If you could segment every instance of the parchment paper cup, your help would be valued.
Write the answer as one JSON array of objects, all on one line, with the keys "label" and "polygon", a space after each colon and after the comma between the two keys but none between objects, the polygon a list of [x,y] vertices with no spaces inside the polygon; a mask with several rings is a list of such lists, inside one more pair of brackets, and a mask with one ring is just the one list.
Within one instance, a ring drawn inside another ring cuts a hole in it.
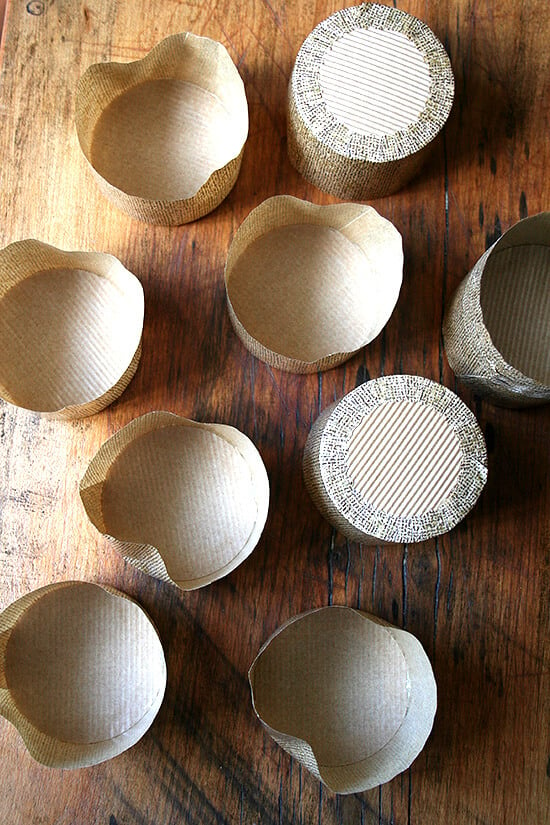
[{"label": "parchment paper cup", "polygon": [[295,616],[279,628],[261,649],[248,673],[255,712],[269,733],[280,745],[334,792],[344,794],[365,791],[389,780],[408,767],[421,751],[431,730],[436,709],[436,685],[430,663],[419,641],[412,635],[356,610],[344,607],[328,607]]},{"label": "parchment paper cup", "polygon": [[106,586],[74,581],[53,584],[32,592],[15,602],[0,614],[0,713],[18,729],[32,757],[42,764],[56,768],[79,768],[97,764],[118,755],[136,743],[150,727],[161,705],[166,685],[166,668],[162,647],[154,626],[139,605],[121,593]]},{"label": "parchment paper cup", "polygon": [[521,220],[512,227],[486,251],[454,293],[444,319],[443,332],[448,362],[458,378],[478,393],[498,405],[517,407],[547,403],[550,399],[550,211]]},{"label": "parchment paper cup", "polygon": [[307,373],[328,369],[344,361],[378,335],[388,320],[397,301],[402,280],[403,257],[401,236],[394,226],[371,207],[355,204],[321,206],[286,195],[269,198],[252,211],[239,228],[230,247],[225,271],[226,287],[230,316],[236,332],[243,343],[256,357],[279,369],[297,373]]},{"label": "parchment paper cup", "polygon": [[236,181],[248,132],[248,109],[243,83],[225,47],[216,41],[187,32],[166,37],[142,59],[128,64],[112,63],[93,64],[85,73],[78,84],[76,103],[76,128],[82,150],[104,194],[118,207],[137,219],[159,224],[180,224],[197,219],[211,211],[227,196]]},{"label": "parchment paper cup", "polygon": [[14,243],[0,250],[0,396],[12,404],[42,413],[49,417],[67,419],[80,418],[98,412],[119,397],[135,374],[140,358],[144,308],[143,290],[139,281],[113,256],[95,252],[67,252],[35,240],[30,239]]},{"label": "parchment paper cup", "polygon": [[308,181],[323,190],[346,200],[366,200],[385,196],[398,190],[417,173],[426,159],[431,143],[441,130],[450,112],[454,96],[454,79],[449,59],[441,43],[427,25],[404,11],[374,2],[337,11],[314,28],[300,48],[290,80],[288,104],[288,149],[291,162]]},{"label": "parchment paper cup", "polygon": [[455,394],[441,385],[419,376],[393,375],[366,382],[323,411],[312,427],[304,450],[304,480],[312,498],[322,514],[337,529],[353,541],[370,544],[419,542],[451,530],[473,507],[485,483],[487,474],[487,455],[482,433],[473,414]]},{"label": "parchment paper cup", "polygon": [[173,583],[185,590],[198,588],[226,575],[247,558],[258,542],[267,517],[269,498],[269,486],[266,470],[258,451],[243,433],[227,425],[198,423],[167,412],[156,411],[135,419],[104,444],[93,459],[80,485],[80,495],[89,518],[99,531],[108,537],[126,560],[150,575]]}]

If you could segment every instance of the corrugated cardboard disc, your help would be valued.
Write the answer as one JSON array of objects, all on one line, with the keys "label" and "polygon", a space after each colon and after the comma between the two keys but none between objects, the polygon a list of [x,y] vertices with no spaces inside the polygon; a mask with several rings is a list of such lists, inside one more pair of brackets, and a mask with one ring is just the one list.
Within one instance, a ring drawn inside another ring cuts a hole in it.
[{"label": "corrugated cardboard disc", "polygon": [[338,529],[352,540],[372,544],[422,541],[452,529],[473,507],[485,483],[487,472],[487,457],[482,433],[472,413],[454,393],[439,384],[417,376],[389,376],[370,381],[360,386],[323,412],[314,424],[306,442],[304,457],[304,478],[310,494],[324,516]]},{"label": "corrugated cardboard disc", "polygon": [[344,199],[363,200],[385,196],[401,188],[419,169],[426,158],[428,147],[446,122],[454,98],[454,81],[449,59],[440,41],[424,23],[400,10],[372,2],[338,11],[319,24],[305,40],[297,56],[289,87],[288,135],[290,161],[306,179],[325,191]]},{"label": "corrugated cardboard disc", "polygon": [[496,404],[517,407],[550,402],[550,211],[521,220],[506,232],[485,252],[453,295],[445,316],[443,330],[446,351],[449,362],[457,377]]},{"label": "corrugated cardboard disc", "polygon": [[187,590],[203,586],[229,573],[248,557],[258,542],[267,517],[269,494],[267,474],[260,455],[250,440],[233,427],[217,424],[200,424],[166,412],[153,412],[134,420],[105,443],[93,459],[80,485],[80,494],[88,516],[99,531],[108,536],[126,559],[148,574],[170,581]]},{"label": "corrugated cardboard disc", "polygon": [[0,397],[15,405],[43,413],[50,417],[69,419],[87,416],[99,411],[115,400],[129,384],[139,363],[144,312],[144,297],[140,281],[113,256],[94,252],[66,252],[35,240],[24,240],[0,250]]},{"label": "corrugated cardboard disc", "polygon": [[258,358],[277,368],[298,373],[306,373],[327,369],[341,363],[376,337],[389,319],[398,297],[402,279],[403,254],[401,236],[392,224],[381,216],[371,207],[354,204],[320,206],[288,196],[276,196],[265,201],[253,210],[237,231],[229,251],[225,272],[226,286],[230,316],[236,332],[246,347]]},{"label": "corrugated cardboard disc", "polygon": [[431,729],[436,709],[436,686],[430,664],[418,640],[410,634],[381,622],[359,611],[344,607],[329,607],[307,612],[291,619],[274,633],[260,651],[249,672],[253,706],[260,720],[278,743],[332,790],[338,793],[361,792],[389,780],[408,767],[422,749]]},{"label": "corrugated cardboard disc", "polygon": [[138,219],[163,224],[180,224],[200,217],[215,208],[228,194],[236,180],[248,131],[248,112],[243,83],[226,49],[216,41],[187,32],[166,37],[144,58],[129,64],[107,63],[91,65],[79,82],[76,105],[76,126],[81,147],[104,193],[119,207]]},{"label": "corrugated cardboard disc", "polygon": [[81,582],[64,582],[39,589],[17,601],[0,614],[0,713],[16,726],[34,759],[48,766],[60,768],[78,768],[96,764],[117,755],[137,742],[151,725],[161,705],[166,683],[166,669],[162,647],[154,626],[139,605],[116,590],[99,585]]}]

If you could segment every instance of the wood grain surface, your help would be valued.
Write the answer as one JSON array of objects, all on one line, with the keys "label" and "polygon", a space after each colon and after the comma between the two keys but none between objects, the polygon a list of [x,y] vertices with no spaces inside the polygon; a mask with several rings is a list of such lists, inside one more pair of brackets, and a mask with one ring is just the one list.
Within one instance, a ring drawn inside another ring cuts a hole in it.
[{"label": "wood grain surface", "polygon": [[[326,0],[135,0],[117,3],[113,0],[8,0],[1,50],[0,99],[0,245],[31,236],[67,249],[94,249],[115,254],[144,284],[146,307],[142,360],[135,378],[118,402],[98,415],[74,424],[49,420],[0,404],[0,610],[28,591],[50,582],[73,578],[110,583],[136,598],[157,622],[170,673],[165,701],[152,728],[135,747],[110,762],[82,771],[52,771],[33,763],[14,728],[0,718],[0,822],[10,825],[166,825],[173,823],[269,825],[396,825],[434,823],[509,825],[550,821],[550,495],[548,475],[549,408],[516,411],[494,408],[456,385],[442,350],[441,319],[449,295],[487,246],[519,218],[548,208],[550,201],[550,60],[547,0],[398,0],[393,4],[422,18],[447,46],[456,76],[456,102],[446,129],[422,175],[401,192],[374,204],[403,233],[406,263],[401,297],[386,330],[365,350],[340,367],[319,375],[297,376],[276,372],[253,358],[241,345],[230,326],[224,296],[223,267],[231,237],[249,211],[267,197],[284,192],[325,204],[334,201],[306,183],[291,167],[286,156],[285,99],[292,63],[305,36],[322,19],[344,4]],[[346,797],[333,796],[268,738],[252,712],[246,673],[262,642],[291,615],[327,604],[358,606],[417,634],[430,656],[438,684],[439,706],[432,735],[411,769],[377,790]],[[165,35],[187,29],[224,42],[244,79],[250,110],[250,134],[238,183],[219,209],[196,223],[170,229],[141,224],[119,212],[101,196],[80,153],[73,124],[75,87],[80,74],[94,61],[139,59]],[[87,521],[76,490],[87,464],[104,440],[138,415],[156,408],[197,419],[233,424],[253,439],[266,463],[271,483],[270,514],[262,539],[251,557],[226,579],[188,594],[128,567]],[[301,458],[307,432],[321,409],[367,378],[398,372],[421,374],[456,390],[479,418],[489,449],[489,481],[474,511],[451,534],[418,545],[374,548],[347,543],[317,512],[302,485]]]}]

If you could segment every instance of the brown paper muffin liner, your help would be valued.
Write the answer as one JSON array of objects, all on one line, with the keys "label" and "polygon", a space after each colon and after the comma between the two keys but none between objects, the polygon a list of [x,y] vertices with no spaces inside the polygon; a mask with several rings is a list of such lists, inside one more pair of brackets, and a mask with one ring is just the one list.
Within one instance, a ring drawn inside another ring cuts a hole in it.
[{"label": "brown paper muffin liner", "polygon": [[401,236],[394,226],[371,207],[353,204],[321,206],[286,195],[269,198],[252,211],[239,228],[229,250],[225,272],[226,289],[230,317],[236,332],[243,343],[255,356],[278,369],[299,373],[308,373],[331,368],[344,361],[375,338],[386,324],[396,304],[402,280],[403,257]]},{"label": "brown paper muffin liner", "polygon": [[355,609],[344,607],[326,607],[299,615],[289,620],[273,634],[260,651],[249,671],[253,707],[259,719],[275,741],[334,792],[344,794],[362,792],[389,780],[410,766],[422,749],[431,730],[436,709],[436,685],[430,663],[420,643],[414,636]]},{"label": "brown paper muffin liner", "polygon": [[308,181],[324,191],[346,200],[366,200],[386,196],[398,190],[417,173],[426,159],[431,144],[448,118],[454,98],[454,80],[449,59],[441,43],[427,25],[409,14],[398,9],[373,2],[339,10],[316,26],[301,46],[291,76],[288,101],[288,149],[291,162]]},{"label": "brown paper muffin liner", "polygon": [[450,365],[458,378],[478,393],[497,405],[519,407],[550,402],[550,211],[521,220],[501,236],[482,256],[454,293],[444,318],[443,329],[445,348]]},{"label": "brown paper muffin liner", "polygon": [[0,713],[17,728],[33,758],[46,766],[65,769],[91,766],[116,756],[136,743],[150,727],[161,705],[166,685],[166,668],[162,646],[155,628],[141,607],[127,596],[106,586],[82,582],[63,582],[41,588],[16,601],[0,614]]},{"label": "brown paper muffin liner", "polygon": [[66,419],[81,418],[98,412],[118,398],[134,376],[140,359],[144,308],[143,290],[139,281],[114,256],[95,252],[67,252],[35,240],[30,239],[11,244],[0,251],[0,397],[17,406],[43,413],[47,417]]},{"label": "brown paper muffin liner", "polygon": [[420,542],[449,531],[464,518],[477,501],[487,477],[487,455],[482,433],[473,414],[454,393],[441,385],[419,376],[394,375],[368,381],[325,410],[314,423],[307,440],[304,453],[304,480],[312,499],[324,517],[337,529],[353,541],[370,544]]},{"label": "brown paper muffin liner", "polygon": [[216,41],[187,32],[169,36],[159,43],[145,58],[128,64],[108,63],[92,65],[79,80],[76,102],[76,127],[81,148],[103,192],[115,205],[135,218],[153,223],[171,225],[192,221],[212,211],[229,193],[236,181],[248,132],[248,109],[243,83],[225,47]]},{"label": "brown paper muffin liner", "polygon": [[117,433],[102,446],[90,464],[80,485],[80,495],[88,516],[96,528],[109,539],[126,560],[147,574],[189,590],[204,586],[228,574],[247,558],[257,544],[266,521],[269,501],[269,484],[264,464],[252,442],[242,433],[229,425],[197,423],[167,412],[156,411],[137,418]]}]

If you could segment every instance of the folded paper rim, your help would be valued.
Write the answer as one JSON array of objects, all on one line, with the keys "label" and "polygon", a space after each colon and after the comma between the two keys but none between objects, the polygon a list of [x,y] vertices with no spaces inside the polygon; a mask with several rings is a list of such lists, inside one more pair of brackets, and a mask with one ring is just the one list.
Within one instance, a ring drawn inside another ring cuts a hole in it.
[{"label": "folded paper rim", "polygon": [[[200,423],[166,411],[152,411],[134,419],[105,442],[92,459],[79,485],[80,498],[89,519],[99,532],[106,537],[126,561],[147,574],[175,585],[183,590],[193,590],[207,585],[227,575],[239,566],[254,550],[264,529],[269,507],[269,482],[265,466],[258,450],[246,435],[232,426],[214,423]],[[136,439],[149,432],[171,426],[192,427],[204,430],[222,439],[237,451],[247,464],[253,477],[252,486],[256,495],[257,515],[254,527],[240,551],[223,566],[205,575],[182,581],[174,579],[170,576],[160,550],[152,545],[120,540],[106,532],[102,511],[102,489],[110,469],[127,446]]]},{"label": "folded paper rim", "polygon": [[[114,277],[125,289],[132,298],[134,323],[132,327],[130,343],[133,354],[129,362],[122,370],[115,383],[101,394],[83,403],[67,405],[59,409],[33,410],[46,418],[70,420],[86,417],[99,412],[118,398],[127,387],[137,371],[141,355],[144,314],[144,295],[142,285],[136,276],[124,267],[116,257],[104,252],[67,251],[35,239],[26,239],[15,242],[0,250],[0,314],[2,300],[12,287],[39,272],[58,269],[84,270],[111,281]],[[0,398],[22,409],[27,409],[16,402],[9,388],[0,385]]]},{"label": "folded paper rim", "polygon": [[[224,45],[213,39],[188,32],[182,32],[165,37],[142,58],[128,63],[111,62],[91,64],[81,77],[77,85],[75,121],[77,135],[82,152],[103,194],[120,209],[138,220],[165,225],[178,225],[198,219],[215,209],[231,191],[238,177],[249,127],[248,106],[243,82]],[[218,70],[222,67],[238,90],[239,103],[238,116],[242,121],[242,140],[239,151],[222,166],[213,170],[209,176],[191,197],[176,199],[152,199],[130,194],[110,183],[94,168],[91,157],[94,130],[104,108],[98,104],[95,93],[97,89],[104,92],[106,85],[106,78],[117,87],[117,93],[112,96],[111,101],[131,88],[145,81],[173,77],[170,72],[174,61],[181,59],[191,49],[202,62],[210,61]]]},{"label": "folded paper rim", "polygon": [[[261,647],[250,668],[248,674],[253,710],[260,722],[274,740],[293,757],[298,759],[310,772],[333,792],[340,794],[360,793],[390,780],[409,767],[422,750],[432,729],[437,705],[437,688],[431,664],[419,640],[409,632],[400,629],[364,611],[349,607],[332,605],[304,612],[289,619],[278,628]],[[275,730],[264,720],[257,709],[254,688],[254,672],[260,659],[273,640],[286,630],[291,625],[305,617],[331,610],[347,611],[365,621],[373,622],[383,627],[397,644],[405,660],[407,667],[408,708],[398,729],[382,749],[360,761],[335,767],[320,765],[310,744],[288,731]]]},{"label": "folded paper rim", "polygon": [[[303,125],[320,143],[346,159],[381,164],[404,159],[426,147],[438,134],[449,116],[454,98],[454,79],[450,60],[441,42],[426,24],[406,11],[375,3],[365,3],[336,11],[316,26],[303,43],[298,53],[291,76],[289,89],[290,99],[294,102],[295,110]],[[340,37],[356,29],[369,28],[401,33],[414,43],[428,65],[431,79],[430,95],[425,108],[410,127],[382,137],[361,134],[342,123],[332,114],[322,96],[320,82],[320,69],[325,54]]]},{"label": "folded paper rim", "polygon": [[[393,224],[368,205],[351,203],[320,205],[288,195],[277,195],[267,199],[249,213],[235,234],[229,249],[224,272],[226,293],[229,315],[236,334],[244,345],[255,357],[278,369],[299,374],[305,374],[329,369],[342,363],[377,337],[390,318],[398,299],[402,281],[403,256],[401,235]],[[361,345],[353,350],[330,353],[313,361],[309,361],[287,356],[267,347],[249,333],[239,318],[231,301],[231,273],[240,257],[252,243],[272,230],[299,224],[329,227],[339,232],[358,247],[365,257],[372,238],[379,232],[383,234],[378,246],[384,245],[388,255],[392,255],[391,266],[386,262],[380,275],[387,291],[386,301],[376,323]]]},{"label": "folded paper rim", "polygon": [[446,355],[452,370],[458,379],[495,404],[516,407],[548,403],[550,399],[550,386],[525,374],[506,361],[494,344],[484,321],[481,303],[481,282],[487,264],[494,252],[517,246],[538,244],[550,247],[550,212],[546,211],[523,219],[512,226],[483,254],[460,284],[452,296],[444,317],[442,329]]},{"label": "folded paper rim", "polygon": [[[162,704],[166,687],[167,675],[164,653],[157,629],[147,614],[137,602],[119,590],[104,584],[74,580],[50,584],[37,589],[18,599],[0,613],[0,714],[16,728],[30,754],[37,762],[51,768],[74,769],[93,766],[117,756],[138,742],[150,727]],[[12,630],[27,610],[47,593],[83,585],[98,588],[113,597],[127,600],[143,613],[157,637],[163,669],[159,676],[162,686],[141,718],[131,727],[112,738],[90,743],[73,743],[58,739],[41,731],[21,712],[12,698],[4,677],[4,658]]]},{"label": "folded paper rim", "polygon": [[[367,381],[324,410],[311,428],[305,446],[303,464],[304,481],[312,499],[324,517],[353,541],[372,544],[420,542],[449,531],[460,522],[474,506],[485,484],[487,476],[487,452],[482,432],[473,413],[453,392],[442,385],[420,376],[392,375]],[[420,515],[404,516],[390,514],[378,509],[361,497],[351,480],[347,465],[348,447],[352,434],[366,416],[381,404],[394,401],[412,401],[435,409],[444,417],[458,439],[462,456],[457,480],[450,494],[432,509]]]}]

